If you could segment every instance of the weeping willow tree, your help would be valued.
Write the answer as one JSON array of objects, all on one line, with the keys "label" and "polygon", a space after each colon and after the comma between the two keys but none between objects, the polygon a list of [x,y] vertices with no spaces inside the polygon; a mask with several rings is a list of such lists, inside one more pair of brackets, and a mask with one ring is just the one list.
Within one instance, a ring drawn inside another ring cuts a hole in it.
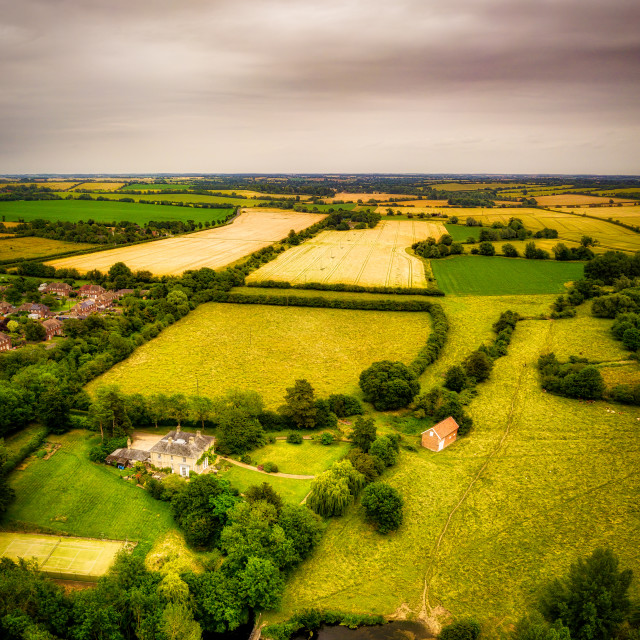
[{"label": "weeping willow tree", "polygon": [[334,464],[330,469],[317,476],[312,485],[310,494],[307,500],[309,507],[319,515],[323,517],[342,515],[355,498],[366,482],[364,475],[357,471],[347,459]]}]

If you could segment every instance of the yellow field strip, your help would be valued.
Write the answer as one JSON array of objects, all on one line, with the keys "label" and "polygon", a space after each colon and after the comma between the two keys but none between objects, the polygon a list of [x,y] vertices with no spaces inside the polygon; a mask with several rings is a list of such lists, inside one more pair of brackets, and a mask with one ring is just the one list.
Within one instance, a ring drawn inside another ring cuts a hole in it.
[{"label": "yellow field strip", "polygon": [[132,270],[148,270],[157,275],[176,275],[190,269],[223,267],[249,254],[286,237],[291,229],[298,232],[323,219],[325,214],[295,213],[252,209],[241,214],[231,225],[164,240],[53,261],[49,263],[58,268],[75,268],[83,272],[95,269],[106,271],[117,262],[125,262]]},{"label": "yellow field strip", "polygon": [[249,281],[275,280],[296,283],[312,282],[356,284],[367,286],[424,287],[426,283],[422,261],[406,253],[406,248],[431,236],[437,238],[447,232],[442,224],[422,221],[381,221],[375,229],[343,231],[324,231],[315,238],[289,250],[270,263],[262,267],[249,277]]}]

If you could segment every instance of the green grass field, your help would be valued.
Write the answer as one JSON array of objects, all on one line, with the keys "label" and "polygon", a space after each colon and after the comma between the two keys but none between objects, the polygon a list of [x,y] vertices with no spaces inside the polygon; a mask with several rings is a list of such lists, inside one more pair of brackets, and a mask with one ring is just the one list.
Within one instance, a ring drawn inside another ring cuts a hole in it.
[{"label": "green grass field", "polygon": [[133,355],[90,383],[87,388],[91,392],[101,384],[117,384],[129,393],[176,392],[195,393],[197,380],[200,392],[214,397],[231,388],[258,390],[269,407],[281,405],[287,387],[292,387],[296,379],[307,378],[320,397],[335,393],[359,393],[358,378],[361,371],[375,361],[386,359],[410,362],[425,342],[430,331],[430,317],[427,313],[359,311],[331,309],[222,304],[210,303],[199,307],[185,318],[165,330],[155,339],[137,349]]},{"label": "green grass field", "polygon": [[[222,219],[232,211],[228,209],[202,209],[198,208],[103,201],[69,200],[50,200],[46,201],[0,201],[0,221],[3,217],[8,221],[43,219],[76,222],[92,219],[99,222],[129,221],[141,224],[152,220],[159,221],[176,220],[202,222]],[[105,198],[111,194],[103,194]]]},{"label": "green grass field", "polygon": [[13,237],[15,238],[0,239],[0,260],[6,260],[24,258],[37,258],[61,254],[69,252],[91,249],[100,245],[84,243],[74,243],[35,237]]},{"label": "green grass field", "polygon": [[317,441],[306,440],[300,445],[287,443],[286,441],[278,441],[274,444],[270,444],[251,452],[251,458],[260,465],[270,461],[277,464],[281,473],[301,475],[317,475],[329,468],[332,464],[346,455],[350,447],[349,443],[336,443],[326,446]]},{"label": "green grass field", "polygon": [[471,237],[478,241],[479,238],[481,227],[469,227],[462,225],[444,224],[448,234],[452,236],[454,242],[466,242],[469,237]]},{"label": "green grass field", "polygon": [[[311,558],[298,568],[289,580],[280,610],[267,616],[267,621],[288,618],[294,610],[313,607],[416,617],[423,611],[428,618],[444,611],[455,618],[472,616],[481,621],[485,637],[502,637],[522,614],[534,606],[540,586],[568,570],[570,564],[599,546],[612,546],[624,568],[636,568],[640,562],[640,530],[637,525],[637,497],[640,486],[639,408],[625,407],[623,413],[609,414],[603,401],[588,405],[541,391],[535,361],[548,347],[557,324],[566,323],[570,332],[573,321],[527,320],[518,325],[507,357],[497,360],[491,380],[479,386],[479,394],[468,407],[475,424],[471,433],[441,453],[401,451],[399,463],[385,474],[385,480],[397,488],[405,499],[404,522],[398,532],[381,537],[366,524],[359,504],[349,509],[345,516],[332,519],[325,536]],[[490,325],[505,307],[526,306],[532,311],[546,307],[549,297],[516,296],[490,298],[464,298],[444,300],[453,328],[442,359],[452,363],[490,334]],[[631,597],[640,597],[640,584],[635,580]],[[417,436],[405,436],[406,442],[417,442]]]},{"label": "green grass field", "polygon": [[295,504],[301,503],[310,490],[312,480],[303,480],[284,478],[243,468],[232,464],[229,469],[221,472],[221,477],[230,481],[231,485],[243,493],[252,485],[259,485],[265,482],[269,483],[280,495],[284,501]]},{"label": "green grass field", "polygon": [[446,294],[463,295],[496,295],[563,293],[565,283],[580,278],[583,273],[583,263],[515,259],[500,257],[468,256],[456,256],[456,257],[430,261],[438,285]]},{"label": "green grass field", "polygon": [[188,190],[192,185],[184,183],[136,183],[131,185],[127,185],[121,188],[122,192],[131,191],[160,190]]},{"label": "green grass field", "polygon": [[106,573],[113,562],[117,553],[123,549],[124,541],[100,540],[69,537],[58,537],[40,534],[8,533],[1,532],[0,537],[0,555],[10,558],[16,562],[19,558],[36,560],[40,569],[52,578],[74,580],[95,580]]},{"label": "green grass field", "polygon": [[[134,194],[129,194],[118,191],[119,192],[102,193],[99,195],[110,200],[117,200],[123,197],[128,197],[133,199],[137,202],[141,200],[150,201],[158,201],[200,203],[225,203],[243,207],[262,206],[266,205],[264,200],[235,198],[210,195],[196,194],[186,192],[177,194],[171,193],[146,193],[142,195]],[[63,198],[66,194],[62,193],[60,194]]]},{"label": "green grass field", "polygon": [[160,534],[174,527],[169,504],[155,500],[145,491],[123,480],[114,468],[89,462],[88,455],[89,446],[96,443],[96,438],[84,431],[73,431],[61,436],[49,436],[48,441],[62,444],[59,450],[47,460],[32,457],[24,470],[15,470],[10,477],[10,483],[16,492],[16,498],[3,518],[4,527],[11,527],[16,521],[40,527],[46,531],[60,531],[73,535],[116,540],[132,540],[150,543]]}]

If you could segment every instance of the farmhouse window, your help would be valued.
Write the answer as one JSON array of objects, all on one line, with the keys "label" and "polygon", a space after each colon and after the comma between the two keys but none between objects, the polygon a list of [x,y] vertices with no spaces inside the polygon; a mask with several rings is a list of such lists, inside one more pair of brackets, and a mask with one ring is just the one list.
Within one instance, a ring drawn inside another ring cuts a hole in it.
[{"label": "farmhouse window", "polygon": [[182,459],[184,464],[185,462],[186,464],[186,457],[184,457]]},{"label": "farmhouse window", "polygon": [[204,469],[208,468],[209,461],[208,458],[205,457],[204,461],[203,462],[203,467]]},{"label": "farmhouse window", "polygon": [[170,456],[170,459],[172,463],[173,461],[173,456]]},{"label": "farmhouse window", "polygon": [[157,454],[158,461],[159,460],[163,459],[162,458],[162,455],[161,454]]}]

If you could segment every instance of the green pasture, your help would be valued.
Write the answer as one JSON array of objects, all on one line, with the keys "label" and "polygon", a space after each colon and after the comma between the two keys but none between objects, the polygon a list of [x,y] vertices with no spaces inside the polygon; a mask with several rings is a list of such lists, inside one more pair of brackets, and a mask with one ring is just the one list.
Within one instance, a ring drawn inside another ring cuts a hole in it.
[{"label": "green pasture", "polygon": [[31,457],[25,469],[13,471],[9,481],[16,493],[16,498],[4,516],[3,525],[8,528],[18,523],[26,523],[49,532],[59,531],[73,535],[116,540],[131,540],[151,543],[156,537],[174,526],[168,503],[154,500],[147,492],[121,479],[119,472],[111,467],[92,463],[88,457],[88,449],[100,439],[84,431],[73,431],[60,436],[49,435],[48,441],[61,444],[60,448],[47,460]]},{"label": "green pasture", "polygon": [[[56,220],[74,222],[92,220],[105,223],[127,221],[141,224],[149,221],[190,220],[198,222],[221,220],[233,211],[229,209],[208,209],[163,205],[156,205],[90,200],[44,200],[42,201],[0,201],[0,220],[13,221],[23,220],[28,221],[36,219]],[[114,194],[104,194],[105,197]]]},{"label": "green pasture", "polygon": [[451,258],[432,260],[431,266],[438,285],[446,294],[463,295],[498,295],[563,293],[565,283],[583,277],[583,263],[517,259],[498,257],[472,256],[457,256]]},{"label": "green pasture", "polygon": [[230,481],[231,485],[243,493],[251,486],[255,485],[259,485],[265,482],[269,483],[279,494],[285,502],[296,504],[300,504],[310,491],[311,480],[302,480],[285,478],[240,467],[236,465],[231,465],[229,469],[221,472],[221,477]]},{"label": "green pasture", "polygon": [[171,193],[146,193],[141,195],[137,194],[128,194],[120,192],[106,192],[99,195],[110,200],[118,200],[123,197],[128,197],[138,202],[141,200],[157,202],[165,201],[170,202],[209,203],[222,203],[245,207],[260,206],[265,206],[266,201],[255,199],[241,199],[237,198],[211,195],[197,194],[186,192],[177,194]]},{"label": "green pasture", "polygon": [[454,242],[458,242],[462,243],[466,242],[469,237],[475,238],[476,242],[479,238],[481,227],[470,227],[463,225],[444,224],[448,234],[452,236]]},{"label": "green pasture", "polygon": [[97,540],[84,538],[62,537],[38,534],[0,532],[0,555],[16,561],[20,558],[36,560],[40,569],[53,578],[77,580],[95,580],[106,573],[113,562],[117,553],[123,549],[125,541]]},{"label": "green pasture", "polygon": [[124,186],[119,190],[124,192],[129,191],[163,190],[187,190],[192,188],[192,184],[180,183],[137,183]]},{"label": "green pasture", "polygon": [[[624,413],[607,413],[608,404],[600,401],[589,405],[542,392],[534,362],[547,349],[556,324],[567,323],[569,332],[574,319],[557,321],[525,320],[517,326],[507,357],[497,360],[491,379],[478,387],[479,393],[468,408],[475,422],[471,433],[438,454],[419,448],[415,453],[402,449],[398,464],[386,472],[384,479],[398,489],[405,500],[404,521],[398,532],[381,537],[365,523],[361,505],[352,506],[342,518],[333,518],[317,550],[291,575],[280,609],[267,615],[267,622],[284,619],[304,607],[316,607],[353,612],[416,617],[424,610],[429,618],[443,611],[454,618],[471,616],[481,621],[484,637],[504,637],[516,620],[535,606],[540,588],[599,546],[610,546],[620,558],[622,567],[635,569],[640,563],[640,530],[637,517],[637,496],[640,489],[639,408],[624,407]],[[490,325],[504,308],[520,302],[532,311],[545,307],[549,297],[516,296],[491,298],[496,308],[487,307],[488,298],[445,299],[453,331],[443,355],[449,365],[490,335]],[[640,597],[640,582],[633,581],[632,598]],[[403,436],[406,443],[418,444],[418,436]],[[589,337],[583,346],[588,352]]]},{"label": "green pasture", "polygon": [[317,475],[329,468],[332,464],[346,455],[350,447],[350,443],[340,442],[329,445],[322,445],[319,441],[305,440],[299,445],[288,443],[282,439],[274,444],[270,444],[251,452],[251,458],[259,465],[269,462],[277,463],[280,473],[300,475]]},{"label": "green pasture", "polygon": [[333,393],[359,393],[358,380],[361,371],[375,361],[387,359],[409,363],[425,343],[430,332],[430,316],[426,313],[372,311],[209,303],[200,306],[186,317],[166,329],[156,338],[137,349],[130,357],[90,383],[87,388],[92,393],[100,384],[116,384],[129,393],[175,392],[196,393],[196,388],[205,395],[216,396],[233,387],[260,391],[268,407],[274,408],[281,404],[286,390],[298,379],[307,378],[321,398]]}]

